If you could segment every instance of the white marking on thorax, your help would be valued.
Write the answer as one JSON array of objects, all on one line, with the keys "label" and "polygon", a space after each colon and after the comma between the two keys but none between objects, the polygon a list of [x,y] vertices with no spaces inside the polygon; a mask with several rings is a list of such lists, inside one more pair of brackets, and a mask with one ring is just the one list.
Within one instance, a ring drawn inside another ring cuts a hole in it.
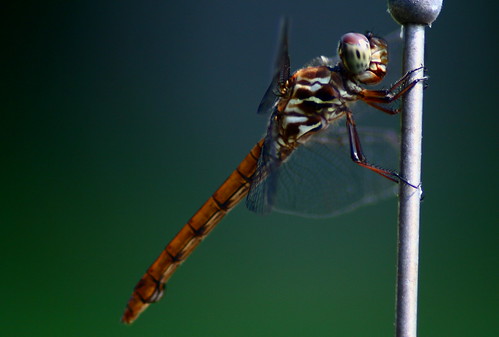
[{"label": "white marking on thorax", "polygon": [[322,122],[321,121],[312,125],[308,125],[302,124],[304,125],[299,125],[298,129],[299,131],[297,135],[297,138],[299,138],[310,131],[316,128],[322,124]]},{"label": "white marking on thorax", "polygon": [[330,80],[330,76],[323,77],[319,77],[309,78],[301,76],[298,76],[297,78],[297,82],[298,81],[304,80],[310,83],[314,83],[316,82],[324,84],[328,84]]},{"label": "white marking on thorax", "polygon": [[333,99],[328,101],[321,100],[320,98],[313,96],[311,96],[305,99],[298,99],[294,98],[289,100],[287,106],[288,108],[285,110],[291,109],[299,105],[304,101],[315,102],[313,103],[322,104],[341,105],[342,103],[340,99],[336,98]]},{"label": "white marking on thorax", "polygon": [[313,92],[315,92],[319,90],[324,84],[318,83],[314,83],[313,85],[309,86],[309,90]]},{"label": "white marking on thorax", "polygon": [[287,128],[288,124],[298,124],[306,122],[308,119],[308,117],[304,116],[284,116],[282,124],[283,128]]},{"label": "white marking on thorax", "polygon": [[285,112],[288,113],[293,113],[302,114],[303,116],[303,111],[300,109],[298,105],[294,105],[292,106],[288,104],[286,107]]}]

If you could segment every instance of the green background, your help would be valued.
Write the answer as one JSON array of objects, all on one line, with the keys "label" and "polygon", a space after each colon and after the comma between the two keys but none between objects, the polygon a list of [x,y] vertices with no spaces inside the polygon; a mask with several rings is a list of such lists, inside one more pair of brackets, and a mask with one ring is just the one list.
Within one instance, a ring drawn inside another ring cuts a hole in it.
[{"label": "green background", "polygon": [[[133,326],[123,326],[119,320],[134,284],[175,233],[233,169],[264,132],[266,120],[254,113],[269,80],[279,18],[286,14],[292,19],[290,59],[295,67],[320,54],[333,55],[339,35],[352,30],[386,33],[398,28],[386,11],[385,1],[254,1],[142,2],[120,1],[78,2],[50,1],[35,5],[24,3],[2,9],[0,150],[1,154],[1,229],[0,326],[4,336],[393,336],[396,251],[396,199],[389,200],[332,219],[314,220],[278,214],[260,217],[240,206],[234,210],[171,279],[165,299],[149,308]],[[419,336],[497,336],[498,297],[497,126],[497,27],[495,11],[477,2],[447,1],[438,20],[427,31],[427,64],[431,78],[425,96],[423,177],[426,197],[422,205],[419,320]]]}]

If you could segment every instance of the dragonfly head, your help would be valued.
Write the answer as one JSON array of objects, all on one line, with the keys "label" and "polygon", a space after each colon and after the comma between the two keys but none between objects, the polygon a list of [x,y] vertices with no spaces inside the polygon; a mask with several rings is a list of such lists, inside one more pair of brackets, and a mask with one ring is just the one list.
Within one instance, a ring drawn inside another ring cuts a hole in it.
[{"label": "dragonfly head", "polygon": [[367,70],[368,69],[371,57],[371,50],[369,42],[365,35],[357,33],[347,33],[341,37],[338,46],[338,54],[345,68],[353,74],[357,75]]},{"label": "dragonfly head", "polygon": [[338,55],[344,68],[353,75],[362,83],[367,84],[372,84],[380,82],[386,73],[386,67],[388,60],[387,44],[383,39],[376,37],[371,33],[363,34],[350,32],[342,36],[338,45]]}]

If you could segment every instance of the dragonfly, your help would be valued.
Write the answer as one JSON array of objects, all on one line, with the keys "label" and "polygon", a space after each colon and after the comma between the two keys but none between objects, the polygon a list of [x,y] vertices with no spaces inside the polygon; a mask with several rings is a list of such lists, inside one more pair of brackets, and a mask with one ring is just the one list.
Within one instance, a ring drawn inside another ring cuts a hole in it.
[{"label": "dragonfly", "polygon": [[[408,91],[425,78],[414,75],[423,68],[418,68],[408,72],[387,89],[367,89],[363,86],[379,84],[387,74],[388,46],[385,40],[371,33],[363,34],[350,32],[342,36],[338,44],[338,58],[317,57],[291,75],[288,48],[288,21],[283,20],[272,80],[258,107],[258,114],[271,114],[265,136],[255,145],[232,173],[189,220],[168,244],[145,273],[135,287],[122,316],[122,323],[131,324],[152,303],[158,302],[162,298],[166,284],[176,270],[211,232],[224,216],[246,197],[247,208],[258,213],[269,213],[272,209],[312,216],[330,216],[368,202],[381,196],[386,191],[384,182],[406,183],[414,187],[394,170],[385,169],[368,161],[361,145],[361,135],[358,131],[351,107],[354,102],[361,101],[392,116],[399,112],[399,107],[392,107]],[[378,144],[381,153],[392,151],[385,145],[395,143],[386,133],[382,134],[374,130],[370,135],[367,131],[364,141]],[[348,155],[338,155],[336,148],[345,150],[354,163],[387,179],[382,179],[373,173],[349,175],[353,170],[335,159]],[[341,180],[345,177],[350,177],[341,190],[328,189],[328,182]],[[335,125],[341,118],[346,121],[345,128]],[[334,135],[328,130],[337,129]]]}]

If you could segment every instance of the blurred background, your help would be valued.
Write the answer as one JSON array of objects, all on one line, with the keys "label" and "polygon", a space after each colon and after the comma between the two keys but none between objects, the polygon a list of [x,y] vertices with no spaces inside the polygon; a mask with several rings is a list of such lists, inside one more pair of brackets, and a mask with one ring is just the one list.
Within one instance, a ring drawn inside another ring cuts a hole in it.
[{"label": "blurred background", "polygon": [[[291,17],[290,51],[293,68],[320,54],[334,55],[338,37],[346,32],[371,30],[384,35],[398,28],[386,11],[386,1],[289,1],[148,1],[24,2],[2,7],[1,100],[0,126],[1,172],[1,294],[0,325],[4,336],[388,336],[394,334],[397,199],[393,198],[335,218],[314,220],[275,213],[259,217],[239,205],[171,278],[165,298],[148,309],[132,326],[124,326],[119,320],[134,285],[171,238],[237,165],[265,130],[266,119],[254,113],[270,79],[280,16]],[[497,186],[498,108],[492,97],[497,90],[494,68],[497,52],[497,24],[493,24],[495,13],[477,2],[447,1],[433,28],[427,30],[427,64],[431,78],[425,94],[423,179],[426,197],[422,205],[419,318],[419,336],[496,336],[499,298]]]}]

